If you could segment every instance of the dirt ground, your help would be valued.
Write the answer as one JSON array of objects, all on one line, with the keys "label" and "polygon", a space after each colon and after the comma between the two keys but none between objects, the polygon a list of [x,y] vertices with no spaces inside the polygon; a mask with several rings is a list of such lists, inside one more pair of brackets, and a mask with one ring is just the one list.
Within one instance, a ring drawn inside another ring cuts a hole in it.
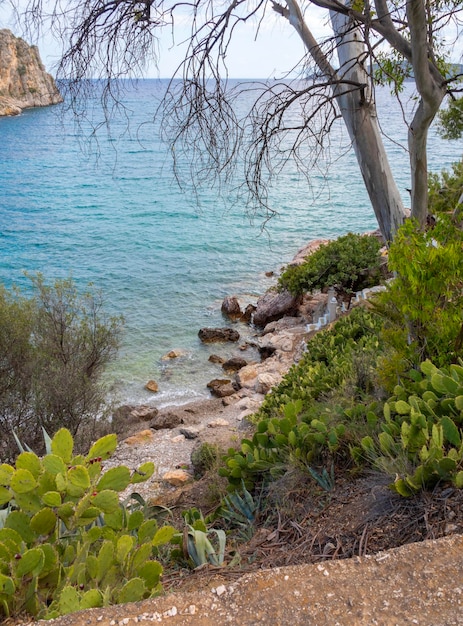
[{"label": "dirt ground", "polygon": [[266,625],[271,626],[321,625],[389,626],[407,624],[434,626],[447,626],[463,623],[463,535],[455,535],[446,538],[411,544],[385,552],[342,560],[326,560],[319,563],[261,570],[234,579],[218,571],[204,570],[195,574],[202,591],[179,592],[137,603],[116,606],[105,609],[93,609],[65,616],[50,622],[55,626],[87,626],[93,624],[104,626],[123,626],[133,624],[162,623],[174,626]]}]

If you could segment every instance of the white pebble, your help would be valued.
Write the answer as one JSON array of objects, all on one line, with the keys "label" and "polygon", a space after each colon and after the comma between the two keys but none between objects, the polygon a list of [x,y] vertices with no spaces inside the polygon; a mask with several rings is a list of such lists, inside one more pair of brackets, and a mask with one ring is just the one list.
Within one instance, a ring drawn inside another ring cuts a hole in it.
[{"label": "white pebble", "polygon": [[224,585],[220,585],[220,586],[216,588],[216,593],[219,597],[225,593],[226,593],[226,587]]}]

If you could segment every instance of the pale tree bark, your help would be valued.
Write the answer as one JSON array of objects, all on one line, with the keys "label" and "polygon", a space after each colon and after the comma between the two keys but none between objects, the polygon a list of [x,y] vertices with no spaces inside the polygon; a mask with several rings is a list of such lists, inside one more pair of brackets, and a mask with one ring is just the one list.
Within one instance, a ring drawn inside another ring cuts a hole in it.
[{"label": "pale tree bark", "polygon": [[406,8],[410,32],[411,48],[411,60],[414,72],[417,89],[421,99],[409,128],[408,137],[411,171],[411,185],[412,215],[424,228],[428,212],[428,187],[427,144],[428,130],[441,105],[446,93],[446,87],[441,75],[432,71],[429,60],[426,11],[423,0],[408,0]]},{"label": "pale tree bark", "polygon": [[391,170],[378,124],[375,102],[372,96],[369,77],[363,65],[367,57],[364,42],[359,28],[354,28],[350,16],[331,10],[331,21],[336,40],[336,47],[339,63],[339,71],[334,69],[317,43],[306,23],[296,0],[287,0],[288,12],[283,14],[297,31],[308,51],[322,73],[326,75],[333,83],[332,89],[350,137],[364,182],[381,231],[387,241],[391,241],[396,231],[404,221],[405,213],[402,200]]}]

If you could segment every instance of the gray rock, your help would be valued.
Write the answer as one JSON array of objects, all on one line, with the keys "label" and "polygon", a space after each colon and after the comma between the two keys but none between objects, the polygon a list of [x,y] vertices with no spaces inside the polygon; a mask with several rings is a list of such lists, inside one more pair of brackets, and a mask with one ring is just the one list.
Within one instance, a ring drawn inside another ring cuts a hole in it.
[{"label": "gray rock", "polygon": [[182,418],[175,413],[171,412],[167,412],[158,415],[151,421],[149,425],[151,429],[156,430],[171,429],[175,428],[182,423]]},{"label": "gray rock", "polygon": [[285,316],[296,316],[300,299],[291,295],[288,291],[278,292],[269,291],[262,296],[258,301],[256,310],[253,317],[254,324],[258,326],[265,326],[272,321],[280,319]]},{"label": "gray rock", "polygon": [[157,416],[159,411],[156,407],[145,405],[141,405],[134,408],[130,411],[129,417],[135,420],[145,421],[149,421]]},{"label": "gray rock", "polygon": [[199,338],[203,343],[224,342],[237,342],[240,337],[239,333],[235,330],[230,328],[202,328],[198,333]]},{"label": "gray rock", "polygon": [[183,427],[179,429],[181,434],[183,434],[186,439],[194,439],[198,438],[201,429],[200,429],[193,427]]}]

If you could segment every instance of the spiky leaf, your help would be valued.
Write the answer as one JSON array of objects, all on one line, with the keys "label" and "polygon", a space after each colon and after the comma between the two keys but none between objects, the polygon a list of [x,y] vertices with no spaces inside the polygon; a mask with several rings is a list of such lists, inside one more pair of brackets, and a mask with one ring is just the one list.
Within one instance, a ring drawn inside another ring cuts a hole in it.
[{"label": "spiky leaf", "polygon": [[43,551],[39,548],[31,548],[23,553],[21,558],[15,562],[15,575],[20,578],[25,575],[30,574],[37,576],[42,569],[45,562],[45,557]]}]

